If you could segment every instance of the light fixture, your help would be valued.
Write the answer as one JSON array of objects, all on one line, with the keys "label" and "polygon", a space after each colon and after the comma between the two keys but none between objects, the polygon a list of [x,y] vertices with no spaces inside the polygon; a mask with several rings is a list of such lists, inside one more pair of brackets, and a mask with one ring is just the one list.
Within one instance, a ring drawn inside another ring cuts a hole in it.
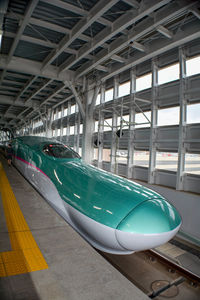
[{"label": "light fixture", "polygon": [[1,44],[2,40],[3,32],[4,31],[0,30],[0,50],[1,48]]}]

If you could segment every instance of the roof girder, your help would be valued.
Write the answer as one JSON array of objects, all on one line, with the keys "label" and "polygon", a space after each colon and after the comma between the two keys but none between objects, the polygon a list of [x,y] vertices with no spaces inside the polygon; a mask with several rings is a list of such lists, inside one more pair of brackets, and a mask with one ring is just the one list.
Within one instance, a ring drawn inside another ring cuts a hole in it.
[{"label": "roof girder", "polygon": [[162,12],[158,11],[157,15],[156,13],[153,20],[151,17],[135,26],[133,31],[127,36],[120,37],[111,43],[108,50],[106,49],[101,50],[97,55],[92,64],[88,62],[82,65],[76,72],[76,78],[83,76],[97,66],[97,65],[102,63],[121,51],[123,49],[128,46],[130,42],[138,40],[147,34],[154,30],[160,25],[164,24],[172,18],[182,13],[188,9],[196,3],[198,3],[198,1],[183,0],[178,4],[175,2],[170,3],[167,7],[163,8]]},{"label": "roof girder", "polygon": [[103,0],[99,2],[90,10],[88,17],[85,17],[78,22],[73,28],[69,37],[67,35],[63,38],[59,44],[59,46],[48,55],[44,61],[43,66],[43,70],[57,58],[74,40],[79,37],[82,32],[83,32],[94,22],[118,1],[119,0],[113,0],[107,1],[108,0]]}]

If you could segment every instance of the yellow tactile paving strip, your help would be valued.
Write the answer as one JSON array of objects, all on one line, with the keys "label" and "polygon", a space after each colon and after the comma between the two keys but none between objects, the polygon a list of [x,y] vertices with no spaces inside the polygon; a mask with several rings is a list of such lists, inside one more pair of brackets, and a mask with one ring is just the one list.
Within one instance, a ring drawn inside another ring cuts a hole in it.
[{"label": "yellow tactile paving strip", "polygon": [[0,253],[0,277],[15,275],[49,268],[28,226],[15,197],[1,163],[0,164],[0,190],[8,229],[11,246],[13,251],[3,252]]}]

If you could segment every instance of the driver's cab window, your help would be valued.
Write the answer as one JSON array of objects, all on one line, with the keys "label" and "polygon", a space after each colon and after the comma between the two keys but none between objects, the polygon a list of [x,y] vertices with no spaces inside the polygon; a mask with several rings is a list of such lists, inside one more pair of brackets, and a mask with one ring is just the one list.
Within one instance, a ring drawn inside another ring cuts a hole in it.
[{"label": "driver's cab window", "polygon": [[51,152],[50,151],[49,146],[48,145],[44,147],[43,150],[43,151],[46,155],[53,156]]},{"label": "driver's cab window", "polygon": [[43,151],[46,155],[51,156],[57,158],[80,158],[79,154],[75,152],[75,151],[68,147],[62,144],[48,144],[43,147]]}]

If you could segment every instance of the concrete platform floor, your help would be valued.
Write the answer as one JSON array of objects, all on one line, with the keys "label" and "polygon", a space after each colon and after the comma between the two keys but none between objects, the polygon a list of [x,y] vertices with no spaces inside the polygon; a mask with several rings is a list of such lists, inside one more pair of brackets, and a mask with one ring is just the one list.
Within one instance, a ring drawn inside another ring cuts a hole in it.
[{"label": "concrete platform floor", "polygon": [[[1,156],[2,163],[16,198],[28,225],[48,265],[48,269],[13,276],[3,277],[0,278],[0,299],[5,300],[26,300],[71,300],[122,299],[144,300],[149,298],[145,295],[107,262],[85,241],[60,217],[14,167],[8,167],[4,159]],[[3,211],[2,202],[0,198],[0,252],[11,250],[8,232]]]}]

